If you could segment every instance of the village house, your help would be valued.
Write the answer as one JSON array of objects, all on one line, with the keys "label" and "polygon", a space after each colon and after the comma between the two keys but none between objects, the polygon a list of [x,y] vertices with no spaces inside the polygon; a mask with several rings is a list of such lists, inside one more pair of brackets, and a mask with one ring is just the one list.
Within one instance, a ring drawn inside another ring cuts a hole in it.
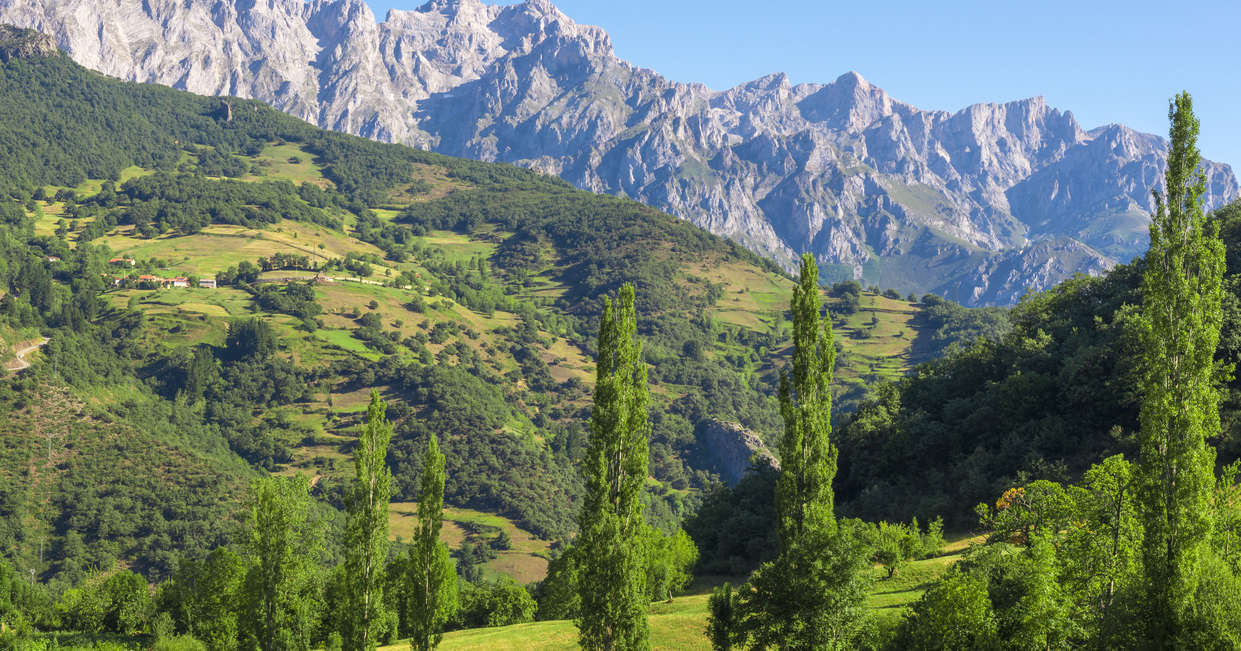
[{"label": "village house", "polygon": [[122,265],[126,265],[132,267],[136,265],[136,261],[132,258],[124,257],[116,257],[109,260],[110,264]]},{"label": "village house", "polygon": [[217,288],[217,280],[214,278],[203,278],[198,281],[198,286],[201,288],[206,288],[213,289]]},{"label": "village house", "polygon": [[166,285],[172,287],[185,288],[189,288],[189,283],[188,278],[184,277],[175,277],[166,281]]}]

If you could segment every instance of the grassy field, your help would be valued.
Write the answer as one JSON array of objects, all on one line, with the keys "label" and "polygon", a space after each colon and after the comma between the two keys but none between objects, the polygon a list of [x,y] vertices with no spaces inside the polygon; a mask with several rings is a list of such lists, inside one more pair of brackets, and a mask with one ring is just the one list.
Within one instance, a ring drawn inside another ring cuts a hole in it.
[{"label": "grassy field", "polygon": [[429,201],[441,198],[453,191],[471,187],[467,183],[448,177],[443,168],[436,166],[416,163],[411,166],[411,180],[425,182],[429,188],[424,192],[415,190],[413,185],[396,187],[390,192],[388,198],[391,209],[398,210],[405,205],[422,201]]},{"label": "grassy field", "polygon": [[[952,564],[959,560],[970,544],[982,541],[980,537],[954,540],[939,557],[912,562],[890,579],[886,579],[886,571],[878,567],[873,570],[876,576],[866,603],[877,618],[893,624],[901,618],[906,608],[920,597],[928,584],[940,576]],[[577,649],[577,630],[571,621],[555,620],[503,627],[471,629],[447,633],[440,648],[445,651],[513,651],[531,649],[554,651]],[[682,650],[707,650],[711,648],[705,633],[708,617],[709,587],[703,587],[687,595],[675,597],[671,602],[652,604],[650,611],[651,640],[653,649]],[[408,644],[397,644],[382,648],[393,651],[408,648]]]},{"label": "grassy field", "polygon": [[299,185],[305,182],[309,182],[325,188],[333,185],[324,177],[322,167],[315,162],[313,154],[308,153],[297,144],[270,144],[257,156],[251,159],[262,175],[248,175],[245,180],[287,180]]},{"label": "grassy field", "polygon": [[479,256],[488,257],[494,252],[496,245],[492,242],[478,240],[450,231],[432,231],[417,240],[425,246],[430,246],[442,252],[445,258],[450,261],[468,261]]},{"label": "grassy field", "polygon": [[[551,651],[578,649],[576,628],[571,621],[558,620],[523,624],[505,627],[471,629],[447,633],[439,649],[446,651],[472,651],[493,650],[500,651],[538,649]],[[651,640],[653,649],[672,649],[690,651],[711,649],[705,633],[708,593],[677,597],[667,603],[652,604],[650,613]],[[409,646],[399,644],[383,648],[395,651]]]},{"label": "grassy field", "polygon": [[[834,333],[844,352],[837,362],[837,381],[844,388],[863,384],[878,379],[896,379],[911,368],[911,345],[918,332],[912,322],[918,311],[916,304],[863,291],[856,313],[841,316],[835,309],[841,301],[825,296],[824,303],[836,322]],[[790,327],[785,318],[793,285],[793,280],[738,263],[705,262],[690,271],[690,276],[729,288],[711,309],[711,315],[721,322],[759,332],[783,331]]]},{"label": "grassy field", "polygon": [[[461,546],[470,530],[480,531],[479,537],[485,539],[494,538],[501,531],[507,533],[511,541],[511,549],[498,552],[498,556],[482,566],[484,576],[509,575],[520,583],[525,584],[541,580],[546,574],[551,541],[542,540],[522,529],[506,518],[496,515],[468,509],[448,507],[444,511],[444,527],[441,533],[441,541],[454,550]],[[415,533],[417,522],[416,503],[391,503],[389,510],[389,533],[391,539],[409,541]]]},{"label": "grassy field", "polygon": [[[918,333],[911,323],[917,312],[917,307],[906,301],[865,293],[861,297],[859,310],[843,317],[844,326],[835,330],[836,337],[843,341],[844,350],[848,358],[847,362],[839,365],[841,378],[847,380],[869,375],[887,379],[894,379],[907,372],[911,365],[910,358],[911,343]],[[829,311],[836,302],[831,300],[828,304]]]},{"label": "grassy field", "polygon": [[[163,262],[163,268],[180,272],[210,276],[244,260],[250,262],[282,253],[306,256],[319,263],[332,258],[343,258],[347,253],[383,255],[377,248],[337,232],[319,226],[289,221],[282,221],[270,229],[260,230],[228,225],[212,225],[195,234],[186,236],[171,234],[149,239],[134,237],[130,227],[120,227],[98,241],[116,253],[137,259],[157,258]],[[380,275],[390,267],[378,266],[376,272]]]}]

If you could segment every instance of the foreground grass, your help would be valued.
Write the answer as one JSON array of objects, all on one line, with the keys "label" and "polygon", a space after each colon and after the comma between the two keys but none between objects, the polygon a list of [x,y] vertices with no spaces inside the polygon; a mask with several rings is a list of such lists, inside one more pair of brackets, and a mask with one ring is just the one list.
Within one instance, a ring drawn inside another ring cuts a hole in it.
[{"label": "foreground grass", "polygon": [[[577,650],[577,629],[570,620],[555,620],[500,627],[462,630],[446,634],[440,647],[441,651],[453,651],[494,650],[499,651],[532,649],[555,650]],[[656,649],[673,649],[690,651],[711,649],[704,632],[707,619],[707,593],[674,598],[671,602],[654,604],[651,609],[650,621],[652,646]],[[410,648],[405,642],[382,648],[394,651]]]},{"label": "foreground grass", "polygon": [[[964,538],[951,542],[940,556],[909,563],[891,578],[886,578],[886,571],[879,567],[873,570],[875,579],[867,599],[867,605],[880,622],[887,625],[895,625],[904,615],[906,608],[914,603],[936,579],[961,557],[970,544],[980,542],[982,538]],[[577,631],[572,621],[558,620],[528,623],[504,627],[469,629],[447,633],[439,649],[445,651],[517,650],[534,649],[553,651],[577,649]],[[709,588],[703,588],[698,593],[676,597],[671,602],[652,604],[650,612],[651,641],[653,649],[706,650],[711,648],[705,633],[708,617]],[[410,648],[406,642],[381,648],[394,651]]]}]

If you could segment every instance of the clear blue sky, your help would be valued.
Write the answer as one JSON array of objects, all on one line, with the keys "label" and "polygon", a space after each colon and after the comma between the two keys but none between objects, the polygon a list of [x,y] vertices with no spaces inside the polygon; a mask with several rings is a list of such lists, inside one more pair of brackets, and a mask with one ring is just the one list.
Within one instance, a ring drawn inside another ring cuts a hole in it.
[{"label": "clear blue sky", "polygon": [[[774,72],[786,72],[793,82],[829,82],[852,69],[896,98],[924,109],[956,110],[977,102],[1002,102],[1042,94],[1053,107],[1072,111],[1086,129],[1116,121],[1143,131],[1167,135],[1167,100],[1179,90],[1191,91],[1202,126],[1200,146],[1205,157],[1231,164],[1241,174],[1241,0],[1076,0],[927,2],[918,0],[620,0],[552,0],[564,12],[578,23],[599,25],[609,33],[618,56],[678,81],[698,81],[718,90]],[[389,8],[413,9],[424,0],[368,0],[380,21]]]}]

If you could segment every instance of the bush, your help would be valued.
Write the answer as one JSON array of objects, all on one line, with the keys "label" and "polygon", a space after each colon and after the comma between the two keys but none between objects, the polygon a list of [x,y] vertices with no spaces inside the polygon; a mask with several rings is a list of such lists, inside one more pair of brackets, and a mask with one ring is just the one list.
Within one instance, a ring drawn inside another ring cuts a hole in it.
[{"label": "bush", "polygon": [[475,584],[463,584],[461,618],[465,627],[497,627],[533,621],[537,608],[536,602],[527,590],[510,577],[502,576],[494,582],[483,581]]},{"label": "bush", "polygon": [[911,614],[902,626],[897,640],[898,648],[934,650],[988,648],[995,643],[997,624],[984,580],[964,574],[954,574],[935,584],[914,606]]},{"label": "bush", "polygon": [[152,608],[152,601],[145,578],[124,569],[101,580],[97,577],[76,588],[66,591],[56,606],[72,628],[91,633],[108,632],[132,635],[145,632]]}]

